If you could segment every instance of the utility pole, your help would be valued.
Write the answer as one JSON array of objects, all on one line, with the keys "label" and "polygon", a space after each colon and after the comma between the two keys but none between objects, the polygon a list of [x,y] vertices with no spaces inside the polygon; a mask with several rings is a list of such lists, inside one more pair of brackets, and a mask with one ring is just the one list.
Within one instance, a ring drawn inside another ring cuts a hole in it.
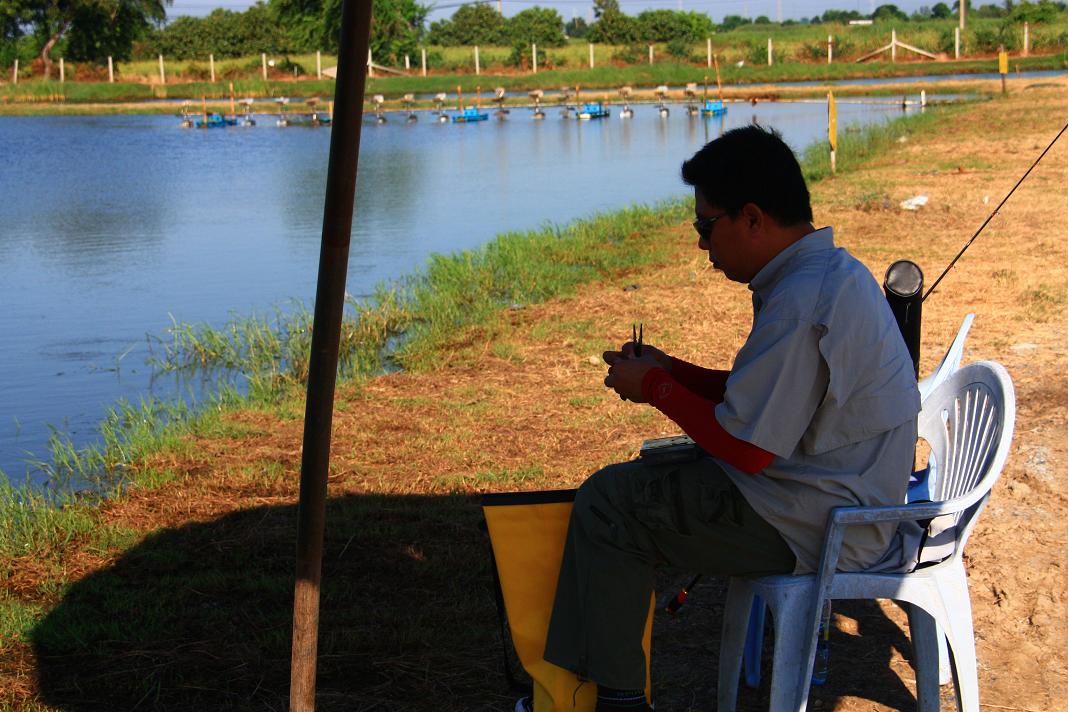
[{"label": "utility pole", "polygon": [[959,27],[962,31],[965,27],[965,13],[965,4],[966,0],[959,0]]},{"label": "utility pole", "polygon": [[503,0],[497,0],[497,5],[498,13],[503,16]]},{"label": "utility pole", "polygon": [[776,13],[777,21],[780,25],[783,21],[782,8],[782,0],[776,0]]}]

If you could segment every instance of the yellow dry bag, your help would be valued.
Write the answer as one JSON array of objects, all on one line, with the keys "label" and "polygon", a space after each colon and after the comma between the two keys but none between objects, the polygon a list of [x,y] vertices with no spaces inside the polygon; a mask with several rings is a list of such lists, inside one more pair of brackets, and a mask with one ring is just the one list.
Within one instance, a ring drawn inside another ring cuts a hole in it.
[{"label": "yellow dry bag", "polygon": [[[521,664],[533,681],[534,712],[593,712],[596,705],[596,685],[579,681],[575,674],[545,661],[543,656],[575,490],[489,494],[483,497],[482,504],[492,547],[512,641]],[[645,693],[649,697],[649,669],[653,609],[656,601],[653,597],[643,638],[643,647],[647,664]]]}]

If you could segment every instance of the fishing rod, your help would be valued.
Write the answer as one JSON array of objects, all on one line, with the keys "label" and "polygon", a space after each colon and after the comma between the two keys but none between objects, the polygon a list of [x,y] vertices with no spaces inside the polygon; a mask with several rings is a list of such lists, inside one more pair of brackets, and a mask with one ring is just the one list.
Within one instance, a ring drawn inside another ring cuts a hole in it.
[{"label": "fishing rod", "polygon": [[1068,129],[1067,122],[1057,135],[1043,151],[983,223],[971,238],[958,253],[922,297],[921,303],[931,295],[937,286],[953,267],[965,252],[1013,194],[1058,140]]}]

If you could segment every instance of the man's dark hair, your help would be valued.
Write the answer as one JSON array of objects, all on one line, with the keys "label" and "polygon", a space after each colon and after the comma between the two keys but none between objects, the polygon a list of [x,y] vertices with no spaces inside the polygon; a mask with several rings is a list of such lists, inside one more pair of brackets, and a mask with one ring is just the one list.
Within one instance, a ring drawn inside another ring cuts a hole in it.
[{"label": "man's dark hair", "polygon": [[682,178],[689,185],[696,187],[707,201],[735,217],[746,203],[753,203],[782,225],[795,225],[813,220],[809,193],[796,158],[778,132],[755,125],[732,129],[706,145],[682,165]]}]

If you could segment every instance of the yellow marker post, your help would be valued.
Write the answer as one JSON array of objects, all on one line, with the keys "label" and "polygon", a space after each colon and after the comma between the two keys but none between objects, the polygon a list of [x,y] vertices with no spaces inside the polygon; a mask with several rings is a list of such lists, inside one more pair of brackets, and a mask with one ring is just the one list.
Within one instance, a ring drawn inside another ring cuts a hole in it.
[{"label": "yellow marker post", "polygon": [[830,147],[830,163],[832,175],[836,173],[837,130],[837,116],[836,103],[832,92],[828,92],[828,139]]},{"label": "yellow marker post", "polygon": [[1006,87],[1006,76],[1008,72],[1008,53],[1004,51],[999,51],[998,57],[999,73],[1001,75],[1002,93],[1005,94],[1007,90]]}]

